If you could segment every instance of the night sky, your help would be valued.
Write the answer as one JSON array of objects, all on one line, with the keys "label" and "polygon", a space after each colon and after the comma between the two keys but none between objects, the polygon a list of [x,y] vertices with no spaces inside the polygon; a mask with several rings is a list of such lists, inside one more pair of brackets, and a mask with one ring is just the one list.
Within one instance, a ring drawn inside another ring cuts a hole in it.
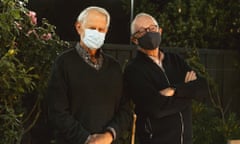
[{"label": "night sky", "polygon": [[105,43],[125,44],[129,44],[130,24],[130,14],[127,14],[123,8],[121,0],[29,0],[28,7],[31,10],[36,11],[39,22],[41,21],[41,18],[47,18],[51,24],[55,25],[57,34],[59,35],[61,39],[69,41],[78,41],[79,37],[76,32],[74,26],[77,17],[81,11],[85,8],[89,6],[99,6],[107,9],[111,16],[111,22],[108,33],[106,39]]}]

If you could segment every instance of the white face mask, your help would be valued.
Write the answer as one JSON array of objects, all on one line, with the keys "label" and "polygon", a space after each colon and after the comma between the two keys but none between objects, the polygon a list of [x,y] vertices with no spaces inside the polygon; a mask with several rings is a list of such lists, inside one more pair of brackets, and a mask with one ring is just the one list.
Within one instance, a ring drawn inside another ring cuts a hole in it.
[{"label": "white face mask", "polygon": [[105,37],[105,33],[102,33],[96,30],[89,29],[85,29],[85,34],[82,40],[83,42],[88,48],[93,49],[99,49],[104,43]]}]

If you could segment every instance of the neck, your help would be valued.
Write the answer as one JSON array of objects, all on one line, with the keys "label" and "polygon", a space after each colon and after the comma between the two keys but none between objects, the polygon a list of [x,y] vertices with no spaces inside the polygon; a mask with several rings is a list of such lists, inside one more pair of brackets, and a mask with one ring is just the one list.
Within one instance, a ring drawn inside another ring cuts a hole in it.
[{"label": "neck", "polygon": [[158,58],[159,56],[159,49],[158,48],[151,50],[145,50],[147,49],[140,48],[140,52],[141,51],[147,55],[150,56]]},{"label": "neck", "polygon": [[152,50],[148,50],[140,48],[138,49],[147,55],[159,60],[161,62],[164,58],[164,53],[163,52],[159,50],[159,48],[154,49]]}]

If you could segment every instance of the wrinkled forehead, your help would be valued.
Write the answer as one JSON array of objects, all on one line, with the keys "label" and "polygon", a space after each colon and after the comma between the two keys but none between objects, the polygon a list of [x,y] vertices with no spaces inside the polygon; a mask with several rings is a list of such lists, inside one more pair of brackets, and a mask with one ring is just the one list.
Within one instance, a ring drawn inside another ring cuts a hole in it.
[{"label": "wrinkled forehead", "polygon": [[150,17],[146,16],[141,16],[137,18],[135,22],[135,31],[137,31],[142,28],[147,28],[152,25],[156,25],[155,21]]},{"label": "wrinkled forehead", "polygon": [[89,28],[94,28],[99,29],[97,28],[107,29],[107,16],[102,13],[101,13],[97,11],[91,10],[86,17],[85,21],[84,22],[84,26],[88,28],[91,27]]}]

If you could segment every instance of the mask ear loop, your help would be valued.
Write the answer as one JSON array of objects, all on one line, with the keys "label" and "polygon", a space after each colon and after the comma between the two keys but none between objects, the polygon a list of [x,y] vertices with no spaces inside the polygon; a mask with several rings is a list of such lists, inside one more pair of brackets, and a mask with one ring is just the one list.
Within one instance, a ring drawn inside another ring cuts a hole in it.
[{"label": "mask ear loop", "polygon": [[162,31],[163,31],[161,27],[160,28],[159,25],[157,29],[159,30],[157,32],[161,33],[159,34],[162,35]]}]

